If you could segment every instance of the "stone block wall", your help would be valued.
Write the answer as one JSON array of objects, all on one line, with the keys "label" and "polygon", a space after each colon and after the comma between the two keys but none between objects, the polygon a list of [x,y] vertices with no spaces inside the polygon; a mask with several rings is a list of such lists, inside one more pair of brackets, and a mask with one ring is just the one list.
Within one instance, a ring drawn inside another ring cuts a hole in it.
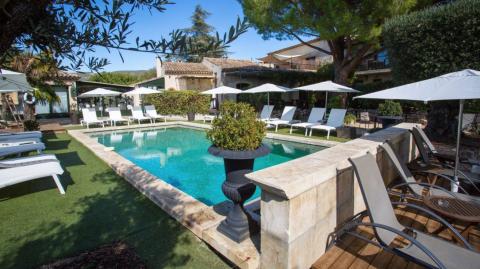
[{"label": "stone block wall", "polygon": [[365,209],[361,192],[348,159],[352,157],[360,156],[369,152],[377,156],[378,163],[387,185],[396,178],[396,172],[382,152],[378,150],[378,145],[389,139],[403,160],[410,160],[416,155],[409,130],[415,125],[404,123],[367,136],[347,142],[301,158],[247,175],[255,184],[262,188],[261,203],[261,268],[308,268],[325,252],[328,236],[339,225],[353,215]]}]

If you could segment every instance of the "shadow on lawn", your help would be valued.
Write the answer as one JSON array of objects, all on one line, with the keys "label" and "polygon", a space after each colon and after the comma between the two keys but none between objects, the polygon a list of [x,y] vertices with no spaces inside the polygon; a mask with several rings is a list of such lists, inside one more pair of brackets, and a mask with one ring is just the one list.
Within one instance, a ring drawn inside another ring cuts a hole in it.
[{"label": "shadow on lawn", "polygon": [[20,248],[0,262],[0,268],[22,268],[36,266],[50,262],[63,257],[72,256],[82,251],[89,250],[104,244],[119,240],[124,241],[131,246],[140,251],[143,260],[160,268],[167,266],[174,267],[185,265],[191,258],[188,252],[184,253],[176,253],[172,250],[178,245],[198,244],[192,236],[188,236],[183,228],[143,196],[135,194],[133,188],[126,184],[117,184],[111,182],[121,180],[112,171],[95,174],[92,180],[113,185],[107,192],[86,196],[77,200],[72,207],[71,211],[65,214],[78,216],[78,220],[72,224],[66,225],[60,221],[53,221],[40,225],[27,234],[12,239],[12,241],[25,242]]}]

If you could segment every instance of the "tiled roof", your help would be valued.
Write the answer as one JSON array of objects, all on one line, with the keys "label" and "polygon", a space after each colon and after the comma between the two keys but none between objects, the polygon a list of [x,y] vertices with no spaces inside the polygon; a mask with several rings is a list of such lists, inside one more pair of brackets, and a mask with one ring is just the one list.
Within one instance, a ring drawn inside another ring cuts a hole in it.
[{"label": "tiled roof", "polygon": [[260,69],[262,70],[267,68],[263,66],[261,66],[259,64],[252,61],[246,60],[242,60],[223,58],[214,58],[204,57],[204,61],[207,61],[214,65],[221,67],[224,70],[228,70],[249,69]]},{"label": "tiled roof", "polygon": [[80,76],[78,74],[74,73],[67,72],[65,71],[59,70],[52,76],[54,77],[61,80],[70,80],[75,81],[80,79]]},{"label": "tiled roof", "polygon": [[162,66],[163,70],[164,70],[165,74],[199,74],[212,75],[212,74],[211,70],[201,63],[196,63],[174,62],[164,62]]}]

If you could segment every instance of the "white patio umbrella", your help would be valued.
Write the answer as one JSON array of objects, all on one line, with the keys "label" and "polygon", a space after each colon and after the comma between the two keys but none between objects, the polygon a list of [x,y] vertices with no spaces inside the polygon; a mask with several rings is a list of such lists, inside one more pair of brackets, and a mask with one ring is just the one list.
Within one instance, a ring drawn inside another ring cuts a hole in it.
[{"label": "white patio umbrella", "polygon": [[0,93],[15,92],[20,92],[33,91],[33,89],[29,84],[24,73],[14,72],[9,70],[1,69],[0,72]]},{"label": "white patio umbrella", "polygon": [[214,102],[215,103],[216,98],[212,96],[214,96],[214,95],[233,94],[238,94],[243,92],[243,91],[238,89],[226,86],[222,86],[201,92],[201,94],[210,95],[215,99]]},{"label": "white patio umbrella", "polygon": [[117,96],[121,94],[120,92],[110,90],[102,88],[96,88],[96,89],[83,93],[78,96],[78,98],[83,98],[102,97],[106,97]]},{"label": "white patio umbrella", "polygon": [[334,93],[359,93],[359,91],[349,87],[335,83],[331,81],[326,81],[318,83],[302,86],[294,89],[306,91],[321,92],[325,92],[325,109],[327,108],[328,94],[329,92]]},{"label": "white patio umbrella", "polygon": [[271,104],[270,103],[269,94],[271,92],[284,93],[288,93],[298,91],[297,89],[292,89],[285,87],[269,83],[267,83],[244,91],[241,93],[267,93],[267,105]]},{"label": "white patio umbrella", "polygon": [[222,86],[201,92],[201,94],[209,95],[220,94],[238,94],[243,92],[243,91],[238,89],[226,86]]},{"label": "white patio umbrella", "polygon": [[[99,97],[102,99],[102,107],[103,106],[103,99],[105,97],[109,97],[118,96],[122,94],[119,92],[106,89],[102,88],[96,88],[96,89],[89,91],[79,95],[78,98],[86,98]],[[102,108],[101,111],[101,116],[103,116],[103,107]]]},{"label": "white patio umbrella", "polygon": [[431,101],[454,100],[459,100],[459,109],[457,135],[456,148],[456,159],[454,173],[454,179],[458,181],[459,152],[460,146],[460,141],[462,126],[463,110],[465,100],[480,99],[480,71],[466,69],[461,71],[450,73],[444,75],[421,81],[392,88],[364,95],[354,98],[375,99],[386,99],[401,100],[422,101],[426,103]]},{"label": "white patio umbrella", "polygon": [[160,91],[144,87],[139,87],[123,94],[126,95],[143,95],[154,94],[161,93]]},{"label": "white patio umbrella", "polygon": [[160,91],[144,87],[138,87],[128,92],[124,93],[124,95],[132,96],[135,95],[139,95],[140,97],[141,103],[143,106],[143,95],[156,94],[161,93]]}]

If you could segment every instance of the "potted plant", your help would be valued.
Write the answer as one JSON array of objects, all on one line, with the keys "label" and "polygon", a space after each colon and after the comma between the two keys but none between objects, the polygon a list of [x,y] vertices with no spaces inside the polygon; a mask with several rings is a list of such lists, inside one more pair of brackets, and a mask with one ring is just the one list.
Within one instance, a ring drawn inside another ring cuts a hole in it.
[{"label": "potted plant", "polygon": [[[336,133],[337,133],[337,137],[351,139],[356,137],[356,128],[351,126],[345,126],[337,128]],[[356,121],[356,116],[350,113],[349,113],[345,116],[344,120],[344,124],[350,125],[355,123]]]},{"label": "potted plant", "polygon": [[210,96],[206,95],[203,95],[196,91],[192,91],[188,90],[190,91],[184,91],[185,97],[184,95],[183,106],[187,115],[188,121],[194,121],[195,119],[195,114],[199,113],[203,114],[208,113],[208,112],[210,105]]},{"label": "potted plant", "polygon": [[229,212],[225,220],[219,225],[218,229],[236,242],[240,242],[250,236],[250,217],[243,207],[244,202],[252,196],[256,187],[245,176],[245,174],[252,172],[255,158],[267,155],[271,150],[261,142],[266,135],[266,128],[264,123],[257,120],[255,110],[249,104],[243,103],[224,102],[220,109],[220,117],[213,120],[211,129],[207,133],[207,138],[212,142],[212,146],[208,150],[210,154],[223,158],[225,167],[226,179],[222,185],[222,190],[226,197],[233,201],[233,207]]},{"label": "potted plant", "polygon": [[383,103],[379,104],[378,109],[378,118],[381,119],[382,124],[383,128],[387,128],[395,124],[403,119],[402,115],[403,113],[400,103],[389,100],[387,100]]}]

